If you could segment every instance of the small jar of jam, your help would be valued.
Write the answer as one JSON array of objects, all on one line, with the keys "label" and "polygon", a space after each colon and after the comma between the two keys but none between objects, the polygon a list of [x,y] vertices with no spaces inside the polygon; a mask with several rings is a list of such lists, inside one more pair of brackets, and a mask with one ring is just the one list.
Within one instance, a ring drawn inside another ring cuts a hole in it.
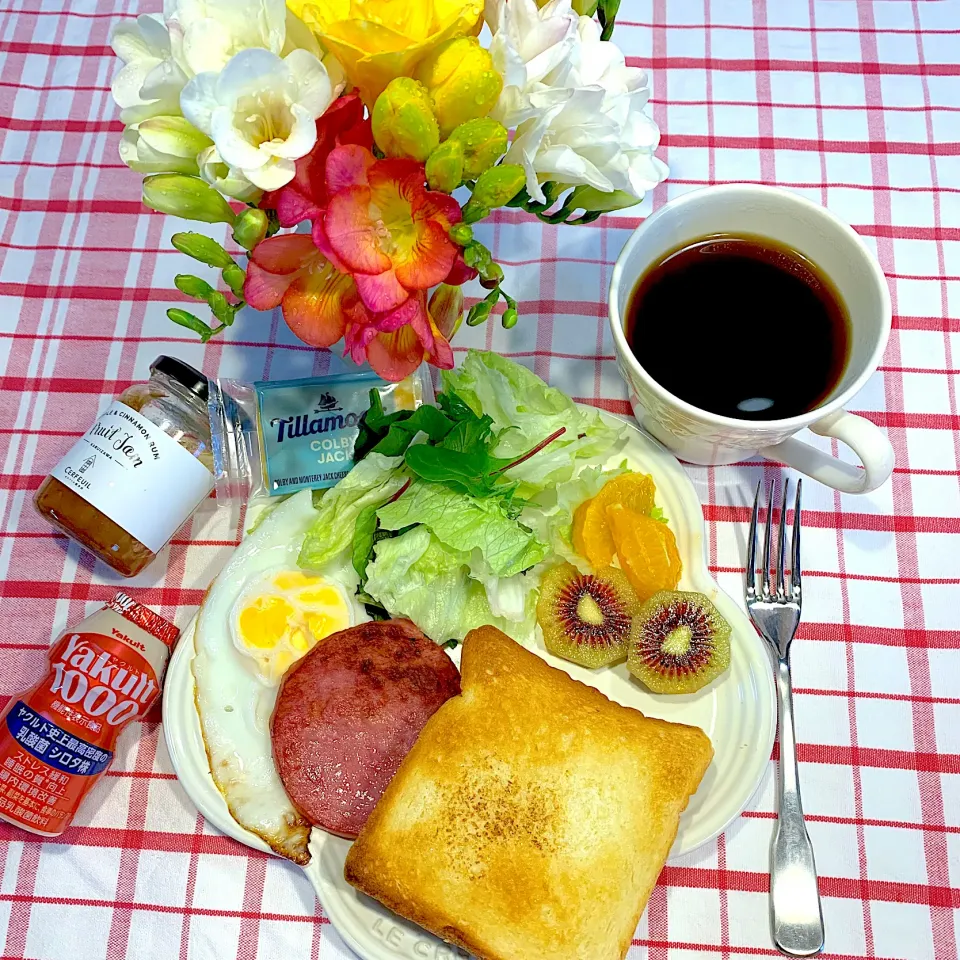
[{"label": "small jar of jam", "polygon": [[134,576],[147,566],[210,492],[214,484],[207,403],[208,380],[193,367],[173,357],[160,356],[151,365],[151,380],[127,388],[97,419],[44,480],[33,499],[40,515],[125,577]]}]

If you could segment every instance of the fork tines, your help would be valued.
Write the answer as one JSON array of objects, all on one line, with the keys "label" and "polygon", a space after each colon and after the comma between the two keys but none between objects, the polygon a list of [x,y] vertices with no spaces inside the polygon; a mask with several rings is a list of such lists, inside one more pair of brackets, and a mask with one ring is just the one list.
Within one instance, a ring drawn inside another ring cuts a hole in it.
[{"label": "fork tines", "polygon": [[[765,528],[762,553],[762,566],[758,569],[756,562],[758,517],[760,509],[762,481],[758,482],[748,536],[746,569],[745,574],[745,592],[748,600],[757,599],[770,602],[792,602],[799,605],[801,597],[800,536],[802,481],[797,480],[791,541],[790,577],[785,576],[785,558],[787,554],[786,531],[788,481],[784,481],[779,518],[776,557],[772,557],[772,525],[776,492],[776,481],[771,482],[767,502]],[[771,585],[771,560],[775,563],[776,590]]]}]

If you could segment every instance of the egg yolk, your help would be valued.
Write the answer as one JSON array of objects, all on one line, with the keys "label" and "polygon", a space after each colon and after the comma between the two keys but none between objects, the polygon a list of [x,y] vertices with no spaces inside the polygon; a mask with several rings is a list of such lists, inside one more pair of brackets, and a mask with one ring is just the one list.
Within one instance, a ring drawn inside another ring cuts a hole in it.
[{"label": "egg yolk", "polygon": [[351,625],[351,612],[342,590],[324,578],[305,574],[301,571],[281,571],[259,582],[241,596],[235,616],[235,644],[240,651],[256,661],[262,677],[272,684],[279,682],[286,670],[311,649],[320,639]]},{"label": "egg yolk", "polygon": [[241,611],[239,618],[240,633],[248,646],[260,649],[268,649],[274,647],[287,633],[289,621],[295,614],[294,608],[285,600],[279,597],[259,597]]}]

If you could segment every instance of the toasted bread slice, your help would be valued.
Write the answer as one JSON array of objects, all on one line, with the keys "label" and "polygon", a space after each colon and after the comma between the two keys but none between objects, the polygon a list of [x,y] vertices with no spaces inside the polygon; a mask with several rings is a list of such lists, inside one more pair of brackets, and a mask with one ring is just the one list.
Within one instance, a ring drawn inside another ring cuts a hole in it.
[{"label": "toasted bread slice", "polygon": [[709,738],[697,728],[647,718],[567,676],[490,626],[469,632],[463,644],[461,695],[448,700],[429,720],[349,851],[345,866],[346,880],[402,916],[485,960],[621,960],[676,836],[680,816],[714,755]]}]

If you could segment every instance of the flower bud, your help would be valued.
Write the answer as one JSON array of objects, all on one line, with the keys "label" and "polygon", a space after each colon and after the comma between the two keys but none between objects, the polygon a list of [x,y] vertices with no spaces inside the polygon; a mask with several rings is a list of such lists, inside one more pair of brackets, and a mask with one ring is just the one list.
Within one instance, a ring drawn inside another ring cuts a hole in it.
[{"label": "flower bud", "polygon": [[222,269],[234,263],[233,259],[219,243],[206,235],[194,232],[178,232],[171,237],[172,245],[179,251],[205,264]]},{"label": "flower bud", "polygon": [[632,206],[640,202],[639,198],[625,191],[617,190],[606,192],[586,184],[577,187],[565,201],[563,205],[572,210],[579,209],[590,212],[608,212]]},{"label": "flower bud", "polygon": [[174,279],[175,286],[182,292],[188,296],[197,299],[206,300],[213,290],[209,283],[197,276],[185,274],[178,274]]},{"label": "flower bud", "polygon": [[502,326],[506,329],[510,329],[517,325],[519,317],[517,309],[513,308],[507,308],[502,316]]},{"label": "flower bud", "polygon": [[262,195],[262,191],[248,180],[244,174],[236,168],[231,167],[222,160],[215,146],[210,146],[196,157],[201,178],[216,188],[222,195],[248,203],[257,203]]},{"label": "flower bud", "polygon": [[168,318],[174,323],[191,330],[199,335],[202,342],[206,343],[215,332],[205,322],[193,314],[185,310],[178,308],[169,308],[167,311]]},{"label": "flower bud", "polygon": [[488,319],[492,309],[492,305],[485,300],[482,300],[472,306],[468,314],[466,323],[470,326],[476,326],[482,324]]},{"label": "flower bud", "polygon": [[124,130],[119,146],[120,158],[132,169],[143,174],[164,173],[178,173],[194,175],[199,171],[197,155],[213,144],[210,139],[190,124],[185,118],[177,116],[157,116],[128,127]]},{"label": "flower bud", "polygon": [[243,289],[246,273],[240,266],[233,262],[223,269],[221,274],[224,281],[230,289],[233,294],[239,299],[243,299]]},{"label": "flower bud", "polygon": [[437,327],[447,340],[451,339],[459,327],[463,319],[464,296],[461,287],[442,283],[436,288],[429,301],[429,311],[432,318]]},{"label": "flower bud", "polygon": [[516,195],[525,184],[525,174],[522,166],[515,164],[501,164],[487,170],[478,178],[471,197],[463,209],[463,220],[468,223],[483,219],[476,214],[504,205]]},{"label": "flower bud", "polygon": [[247,208],[237,216],[233,231],[234,240],[244,249],[250,251],[265,237],[269,224],[268,216],[264,211],[257,208]]},{"label": "flower bud", "polygon": [[464,178],[471,180],[475,180],[495,163],[506,152],[508,141],[508,132],[502,124],[490,118],[478,118],[458,125],[450,135],[449,141],[456,141],[462,144],[464,156]]},{"label": "flower bud", "polygon": [[425,168],[427,180],[431,190],[437,190],[447,193],[452,193],[461,182],[463,178],[464,156],[463,146],[459,141],[447,140],[434,149],[427,159]]},{"label": "flower bud", "polygon": [[446,138],[459,124],[472,119],[485,116],[497,102],[504,82],[494,67],[491,55],[475,37],[459,37],[440,44],[420,62],[415,75],[429,93],[440,129],[441,138]]},{"label": "flower bud", "polygon": [[492,256],[490,250],[484,245],[478,241],[474,240],[464,247],[463,253],[465,262],[468,267],[479,270],[484,269],[492,262]]},{"label": "flower bud", "polygon": [[212,145],[212,140],[183,117],[171,116],[159,116],[142,121],[137,129],[140,140],[155,151],[180,157],[193,159],[203,150]]},{"label": "flower bud", "polygon": [[233,225],[237,217],[226,201],[215,189],[198,178],[179,174],[158,174],[144,178],[143,184],[143,201],[145,205],[159,212],[187,219],[211,223],[222,222]]},{"label": "flower bud", "polygon": [[411,157],[419,162],[424,162],[439,143],[438,125],[426,89],[417,81],[407,77],[398,77],[391,81],[377,99],[372,112],[372,132],[377,145],[387,157]]},{"label": "flower bud", "polygon": [[451,240],[459,246],[464,247],[468,245],[473,239],[473,232],[470,226],[461,222],[450,227],[448,234]]},{"label": "flower bud", "polygon": [[491,213],[490,209],[469,201],[462,209],[462,216],[464,224],[470,224],[478,222],[486,218]]}]

